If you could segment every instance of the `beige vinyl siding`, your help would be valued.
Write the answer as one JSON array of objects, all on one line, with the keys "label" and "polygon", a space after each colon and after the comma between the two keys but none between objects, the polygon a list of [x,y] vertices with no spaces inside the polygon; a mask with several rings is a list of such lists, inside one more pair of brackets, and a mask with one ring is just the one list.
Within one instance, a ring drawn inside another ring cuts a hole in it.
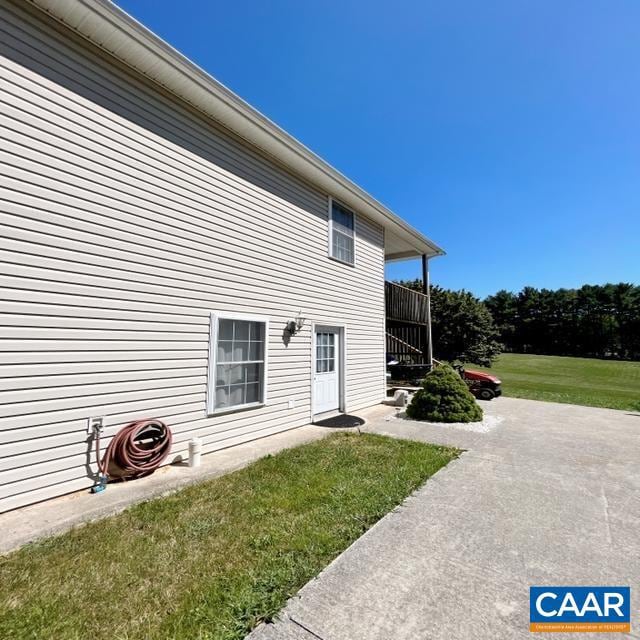
[{"label": "beige vinyl siding", "polygon": [[[168,422],[176,439],[169,461],[185,455],[189,438],[200,435],[206,453],[308,423],[311,415],[311,323],[345,323],[347,334],[346,410],[354,411],[382,400],[384,384],[384,242],[382,229],[361,216],[356,217],[356,267],[345,266],[328,258],[328,197],[224,131],[45,18],[4,2],[0,8],[0,99],[2,178],[0,266],[0,512],[90,486],[95,465],[85,428],[88,416],[106,416],[106,443],[121,426],[138,418],[155,416]],[[209,319],[211,311],[268,316],[268,404],[262,408],[211,417],[206,414]],[[283,344],[283,327],[300,309],[309,322],[287,345]]]}]

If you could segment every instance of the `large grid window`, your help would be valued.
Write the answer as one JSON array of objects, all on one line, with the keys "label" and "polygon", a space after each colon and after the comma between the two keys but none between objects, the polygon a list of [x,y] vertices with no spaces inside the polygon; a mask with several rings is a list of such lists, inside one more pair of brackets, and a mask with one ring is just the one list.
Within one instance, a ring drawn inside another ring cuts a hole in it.
[{"label": "large grid window", "polygon": [[220,317],[213,316],[212,321],[212,332],[215,342],[212,352],[214,361],[212,363],[213,371],[210,407],[212,411],[224,410],[262,404],[265,398],[265,350],[266,322],[262,321]]},{"label": "large grid window", "polygon": [[330,236],[329,240],[330,248],[330,256],[342,262],[353,265],[355,262],[355,217],[353,212],[347,209],[338,203],[332,200],[331,202],[330,225]]}]

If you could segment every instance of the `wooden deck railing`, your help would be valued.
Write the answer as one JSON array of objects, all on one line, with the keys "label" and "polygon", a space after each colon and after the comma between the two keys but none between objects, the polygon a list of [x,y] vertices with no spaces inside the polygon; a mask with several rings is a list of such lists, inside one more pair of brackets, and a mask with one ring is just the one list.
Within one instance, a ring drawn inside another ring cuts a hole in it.
[{"label": "wooden deck railing", "polygon": [[391,282],[386,281],[385,286],[386,314],[387,321],[395,321],[414,324],[425,324],[427,321],[427,297],[421,293]]}]

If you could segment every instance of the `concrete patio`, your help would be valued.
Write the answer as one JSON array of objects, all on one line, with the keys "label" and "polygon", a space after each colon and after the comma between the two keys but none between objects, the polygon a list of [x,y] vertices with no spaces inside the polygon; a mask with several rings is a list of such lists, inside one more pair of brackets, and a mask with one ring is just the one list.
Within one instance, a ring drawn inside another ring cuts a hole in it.
[{"label": "concrete patio", "polygon": [[482,404],[487,413],[504,417],[504,421],[488,434],[381,417],[370,422],[364,430],[466,448],[467,452],[435,476],[401,506],[377,524],[291,599],[277,624],[262,625],[249,636],[253,640],[413,640],[425,638],[529,638],[529,587],[533,585],[630,585],[632,596],[632,638],[640,638],[639,604],[640,568],[640,415],[625,412],[506,398]]},{"label": "concrete patio", "polygon": [[[624,585],[632,586],[632,611],[638,612],[640,577],[640,414],[506,398],[482,404],[494,427],[489,431],[412,422],[397,418],[395,408],[380,405],[360,414],[368,420],[362,431],[455,446],[467,450],[349,548],[287,604],[278,623],[261,626],[250,635],[251,640],[352,640],[442,638],[528,638],[528,591],[531,584]],[[128,505],[176,490],[188,484],[238,469],[265,455],[323,437],[335,430],[311,425],[205,456],[201,468],[166,467],[150,477],[131,483],[110,486],[101,496],[79,493],[0,515],[3,534],[0,549],[4,553],[22,544],[119,511]],[[640,638],[636,616],[630,637]]]}]

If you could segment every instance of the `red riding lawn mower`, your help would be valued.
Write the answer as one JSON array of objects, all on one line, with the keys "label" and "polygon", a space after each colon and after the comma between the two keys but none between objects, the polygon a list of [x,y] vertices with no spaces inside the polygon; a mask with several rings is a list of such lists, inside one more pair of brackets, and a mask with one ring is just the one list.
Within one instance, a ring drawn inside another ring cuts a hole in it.
[{"label": "red riding lawn mower", "polygon": [[[489,400],[502,395],[501,382],[497,377],[486,373],[474,370],[467,370],[460,364],[453,366],[468,386],[471,393],[478,399]],[[419,386],[424,378],[430,371],[429,365],[421,364],[403,364],[390,355],[387,358],[387,377],[392,385],[394,381]],[[440,361],[434,360],[435,365],[441,365]]]},{"label": "red riding lawn mower", "polygon": [[455,368],[468,386],[470,391],[476,398],[484,400],[490,400],[502,394],[501,385],[501,380],[494,376],[484,372],[473,370],[468,370],[459,364]]}]

